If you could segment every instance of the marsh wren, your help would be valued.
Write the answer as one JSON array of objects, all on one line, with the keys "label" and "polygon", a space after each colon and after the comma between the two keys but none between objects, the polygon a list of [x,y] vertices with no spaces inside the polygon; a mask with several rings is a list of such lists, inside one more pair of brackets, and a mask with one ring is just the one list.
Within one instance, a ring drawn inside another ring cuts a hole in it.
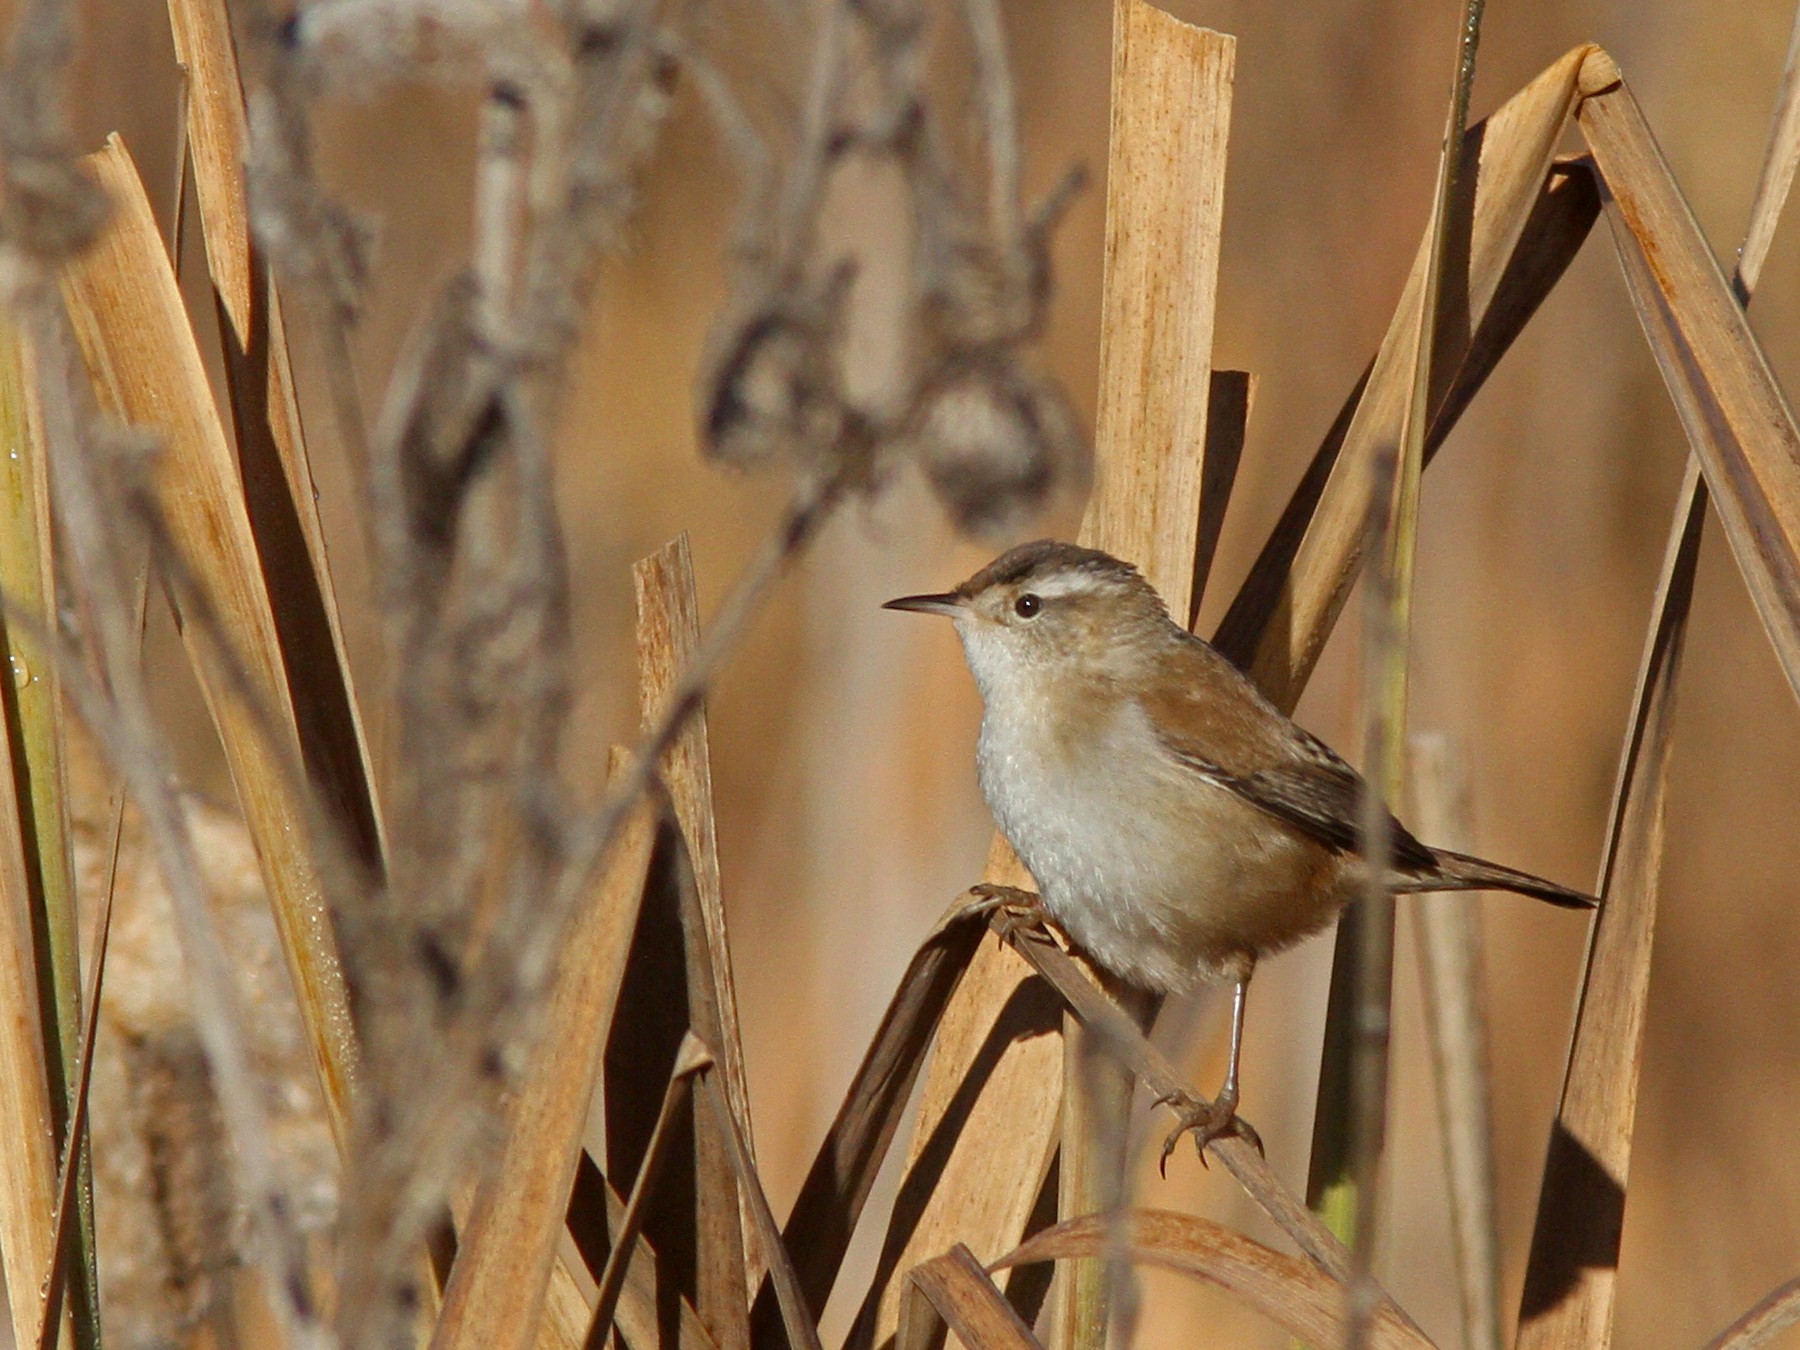
[{"label": "marsh wren", "polygon": [[[1135,568],[1101,551],[1041,540],[1014,548],[948,593],[895,598],[884,607],[951,616],[984,703],[977,753],[979,785],[999,826],[1040,888],[1042,910],[1099,966],[1132,986],[1160,994],[1180,993],[1202,978],[1229,980],[1235,986],[1227,1076],[1215,1102],[1174,1102],[1179,1122],[1163,1153],[1189,1128],[1200,1146],[1234,1128],[1246,990],[1257,961],[1326,926],[1368,883],[1358,846],[1362,780],[1342,758],[1283,714],[1222,654],[1172,621],[1161,598]],[[1508,890],[1567,907],[1591,907],[1595,898],[1521,871],[1425,845],[1397,822],[1391,824],[1394,891]]]}]

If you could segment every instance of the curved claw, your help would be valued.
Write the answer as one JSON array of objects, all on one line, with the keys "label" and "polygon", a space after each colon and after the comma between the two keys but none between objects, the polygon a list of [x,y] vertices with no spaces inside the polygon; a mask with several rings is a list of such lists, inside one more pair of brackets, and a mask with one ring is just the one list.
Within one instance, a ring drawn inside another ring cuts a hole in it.
[{"label": "curved claw", "polygon": [[1010,939],[1016,932],[1033,929],[1045,930],[1048,917],[1039,894],[1019,888],[989,883],[980,883],[970,888],[970,894],[976,897],[964,910],[965,914],[997,916],[995,925],[1003,939]]},{"label": "curved claw", "polygon": [[1166,1178],[1166,1164],[1182,1136],[1191,1131],[1194,1135],[1197,1153],[1203,1166],[1208,1166],[1204,1149],[1215,1139],[1234,1135],[1243,1139],[1261,1155],[1264,1151],[1260,1136],[1254,1127],[1237,1115],[1235,1099],[1221,1098],[1214,1102],[1208,1102],[1179,1091],[1158,1099],[1158,1104],[1169,1106],[1176,1116],[1176,1124],[1164,1141],[1159,1162],[1159,1172]]}]

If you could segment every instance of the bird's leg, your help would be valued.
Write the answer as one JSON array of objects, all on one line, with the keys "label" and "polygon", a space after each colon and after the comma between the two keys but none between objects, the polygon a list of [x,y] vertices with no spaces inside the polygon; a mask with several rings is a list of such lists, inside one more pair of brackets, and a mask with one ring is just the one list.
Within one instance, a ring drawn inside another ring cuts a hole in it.
[{"label": "bird's leg", "polygon": [[1263,1149],[1260,1137],[1254,1128],[1235,1114],[1239,1098],[1239,1071],[1247,990],[1255,964],[1254,957],[1244,956],[1234,961],[1229,972],[1234,981],[1232,1016],[1227,1072],[1222,1088],[1214,1100],[1208,1102],[1178,1090],[1159,1099],[1159,1103],[1170,1106],[1176,1117],[1177,1124],[1165,1140],[1159,1165],[1166,1175],[1166,1162],[1184,1133],[1192,1131],[1201,1161],[1205,1165],[1205,1148],[1213,1139],[1234,1134],[1244,1139],[1261,1153]]},{"label": "bird's leg", "polygon": [[1002,939],[1010,939],[1017,931],[1045,930],[1048,917],[1041,898],[1037,893],[1019,888],[989,883],[980,883],[970,888],[970,894],[975,897],[961,912],[967,916],[998,916],[996,926]]}]

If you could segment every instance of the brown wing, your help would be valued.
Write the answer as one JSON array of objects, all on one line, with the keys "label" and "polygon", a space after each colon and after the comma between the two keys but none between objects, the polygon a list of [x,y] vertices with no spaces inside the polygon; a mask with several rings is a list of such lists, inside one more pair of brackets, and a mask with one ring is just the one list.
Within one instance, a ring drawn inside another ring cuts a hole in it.
[{"label": "brown wing", "polygon": [[[1336,852],[1356,852],[1358,845],[1362,782],[1357,772],[1325,744],[1283,715],[1234,667],[1202,640],[1191,639],[1171,649],[1164,674],[1175,677],[1156,682],[1163,695],[1145,704],[1165,748],[1183,765]],[[1433,853],[1389,815],[1393,854],[1398,871],[1430,871],[1437,865]]]}]

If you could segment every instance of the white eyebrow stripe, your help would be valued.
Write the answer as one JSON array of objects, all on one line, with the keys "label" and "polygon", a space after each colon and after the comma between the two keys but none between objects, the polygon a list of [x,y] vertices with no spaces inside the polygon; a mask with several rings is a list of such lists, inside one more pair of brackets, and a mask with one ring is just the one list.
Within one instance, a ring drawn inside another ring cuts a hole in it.
[{"label": "white eyebrow stripe", "polygon": [[1027,581],[1023,589],[1045,598],[1053,598],[1076,594],[1091,594],[1097,592],[1104,583],[1103,579],[1083,571],[1064,571]]}]

